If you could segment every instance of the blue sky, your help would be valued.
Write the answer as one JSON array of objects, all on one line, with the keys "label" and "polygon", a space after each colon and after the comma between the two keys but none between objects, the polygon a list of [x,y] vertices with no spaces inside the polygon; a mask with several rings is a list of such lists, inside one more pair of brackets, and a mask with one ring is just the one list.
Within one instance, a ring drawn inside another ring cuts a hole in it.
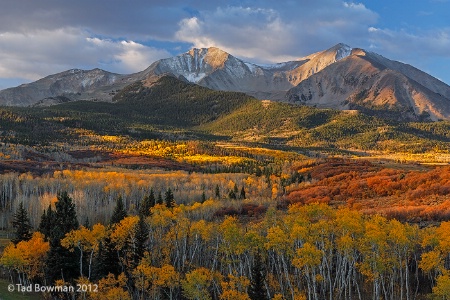
[{"label": "blue sky", "polygon": [[136,0],[132,1],[114,0],[83,0],[71,1],[49,0],[0,0],[0,89],[36,80],[45,76],[73,68],[89,69],[99,68],[118,73],[131,73],[143,70],[156,60],[185,52],[194,47],[216,46],[244,60],[257,63],[279,62],[296,59],[331,47],[339,42],[379,53],[388,58],[410,64],[450,84],[450,0],[385,1],[287,0],[252,0],[234,1],[212,0],[208,1],[192,0]]}]

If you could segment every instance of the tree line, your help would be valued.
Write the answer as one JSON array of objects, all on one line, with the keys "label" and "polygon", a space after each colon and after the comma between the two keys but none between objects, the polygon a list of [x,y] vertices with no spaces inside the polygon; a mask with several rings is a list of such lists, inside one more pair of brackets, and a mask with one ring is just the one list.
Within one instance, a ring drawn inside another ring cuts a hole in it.
[{"label": "tree line", "polygon": [[429,294],[442,299],[450,298],[450,240],[448,236],[450,222],[442,222],[437,226],[424,228],[376,215],[369,216],[347,208],[333,209],[325,204],[291,205],[286,212],[270,207],[263,217],[249,221],[232,215],[209,221],[202,219],[201,210],[210,200],[188,206],[175,204],[172,194],[167,190],[162,204],[151,194],[143,198],[137,215],[129,215],[119,197],[109,223],[91,225],[87,219],[80,225],[72,199],[66,192],[60,193],[56,202],[43,213],[38,230],[32,233],[26,211],[20,205],[14,216],[15,237],[12,244],[6,247],[0,260],[14,282],[52,284],[74,283],[97,284],[99,292],[88,291],[82,294],[53,295],[59,297],[89,299],[309,299],[416,299]]}]

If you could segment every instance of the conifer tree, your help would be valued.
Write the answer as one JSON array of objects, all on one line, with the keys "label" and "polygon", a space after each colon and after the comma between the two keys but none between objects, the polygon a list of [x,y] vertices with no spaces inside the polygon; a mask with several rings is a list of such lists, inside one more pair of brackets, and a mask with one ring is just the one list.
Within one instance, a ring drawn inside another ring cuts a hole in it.
[{"label": "conifer tree", "polygon": [[90,222],[88,216],[86,216],[85,219],[83,226],[86,228],[90,228]]},{"label": "conifer tree", "polygon": [[27,211],[23,208],[23,203],[21,202],[15,214],[14,213],[14,218],[12,224],[15,229],[15,236],[12,240],[13,243],[16,244],[22,241],[27,241],[31,238],[32,234],[31,235],[32,226],[30,225],[30,221],[28,217]]},{"label": "conifer tree", "polygon": [[79,225],[75,208],[75,204],[65,191],[57,195],[56,209],[53,215],[53,223],[49,235],[50,249],[47,257],[46,268],[46,274],[48,282],[53,284],[55,280],[62,279],[67,282],[71,282],[77,276],[79,268],[78,261],[79,254],[78,251],[71,252],[67,249],[61,246],[60,240],[70,231],[78,229]]},{"label": "conifer tree", "polygon": [[264,300],[268,299],[266,290],[264,282],[265,278],[265,270],[259,250],[255,254],[252,268],[251,269],[251,275],[252,275],[248,292],[248,294],[251,300]]},{"label": "conifer tree", "polygon": [[234,186],[233,191],[235,195],[237,195],[239,190],[238,189],[237,185],[235,183]]},{"label": "conifer tree", "polygon": [[112,215],[110,220],[110,224],[113,225],[119,223],[120,223],[120,221],[127,217],[127,214],[124,208],[124,204],[121,196],[120,195],[116,202],[116,206],[115,207]]},{"label": "conifer tree", "polygon": [[52,229],[55,222],[55,219],[54,212],[51,207],[51,205],[50,204],[46,212],[44,209],[38,229],[38,231],[39,231],[45,235],[45,239],[47,240],[50,238],[50,234]]},{"label": "conifer tree", "polygon": [[164,203],[163,200],[161,191],[159,191],[157,202],[157,204],[163,205],[162,204]]},{"label": "conifer tree", "polygon": [[72,199],[71,199],[66,191],[64,191],[57,196],[57,201],[55,205],[56,209],[55,214],[55,220],[56,222],[55,227],[65,234],[60,237],[64,237],[64,235],[72,230],[75,230],[79,228],[79,224],[76,213],[75,206]]},{"label": "conifer tree", "polygon": [[142,214],[139,217],[139,221],[136,226],[135,231],[135,242],[132,260],[133,266],[133,268],[135,268],[143,257],[146,249],[146,243],[148,239],[149,235],[149,229]]},{"label": "conifer tree", "polygon": [[246,193],[243,185],[240,192],[240,199],[246,199]]},{"label": "conifer tree", "polygon": [[168,188],[165,194],[165,202],[167,207],[170,208],[174,207],[175,205],[174,196],[170,188]]},{"label": "conifer tree", "polygon": [[204,191],[202,193],[201,199],[201,203],[204,203],[206,200],[206,195]]},{"label": "conifer tree", "polygon": [[153,188],[151,188],[150,193],[147,197],[146,195],[141,202],[139,213],[144,216],[146,217],[150,216],[150,210],[155,204],[155,198]]},{"label": "conifer tree", "polygon": [[113,274],[117,276],[122,272],[122,268],[121,268],[118,254],[114,244],[109,236],[106,236],[104,240],[100,243],[98,252],[94,263],[93,270],[93,277],[92,275],[93,280],[98,280],[106,277],[109,273]]},{"label": "conifer tree", "polygon": [[215,196],[218,200],[220,197],[220,190],[219,185],[216,185],[215,192]]}]

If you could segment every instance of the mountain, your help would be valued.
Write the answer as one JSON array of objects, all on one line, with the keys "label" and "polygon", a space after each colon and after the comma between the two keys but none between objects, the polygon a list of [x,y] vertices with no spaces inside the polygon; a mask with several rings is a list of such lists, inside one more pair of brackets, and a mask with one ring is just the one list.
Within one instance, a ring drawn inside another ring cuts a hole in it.
[{"label": "mountain", "polygon": [[123,75],[112,73],[98,69],[88,70],[72,69],[67,71],[48,76],[37,81],[0,91],[0,105],[13,106],[30,106],[34,105],[43,106],[78,100],[101,101],[111,101],[115,93],[126,86],[140,79],[139,74]]},{"label": "mountain", "polygon": [[315,53],[301,59],[272,65],[258,65],[245,62],[217,48],[194,49],[176,57],[164,59],[156,62],[143,72],[147,76],[169,73],[192,82],[212,89],[244,92],[257,98],[283,101],[326,108],[359,110],[369,113],[397,119],[410,120],[429,120],[450,119],[450,87],[437,79],[409,65],[387,59],[377,54],[343,44],[339,44],[327,50]]},{"label": "mountain", "polygon": [[213,47],[209,48],[195,49],[174,57],[158,60],[141,72],[129,75],[119,75],[96,69],[88,71],[72,70],[49,76],[35,82],[0,91],[0,105],[28,106],[32,105],[43,106],[77,100],[103,101],[112,102],[115,94],[130,84],[141,81],[144,86],[150,86],[161,76],[169,74],[185,81],[216,90],[243,92],[259,99],[266,99],[327,108],[358,110],[368,113],[396,119],[411,120],[429,120],[450,119],[450,87],[437,79],[409,65],[387,59],[377,54],[343,44],[338,44],[331,48],[293,61],[269,65],[258,65],[243,61],[220,49]]},{"label": "mountain", "polygon": [[302,81],[295,87],[289,90],[286,97],[290,102],[321,107],[340,109],[356,109],[366,112],[398,117],[408,120],[427,120],[450,119],[450,87],[437,79],[409,65],[387,59],[377,54],[354,48],[348,56],[328,66],[321,71],[314,74]]},{"label": "mountain", "polygon": [[298,60],[269,65],[257,65],[243,61],[215,47],[198,49],[193,49],[188,52],[175,57],[159,60],[142,72],[148,76],[170,73],[178,77],[182,77],[191,82],[213,89],[219,90],[244,92],[260,99],[283,100],[285,96],[285,92],[313,74],[320,71],[329,65],[347,56],[351,51],[350,47],[343,44],[339,44],[332,48]]}]

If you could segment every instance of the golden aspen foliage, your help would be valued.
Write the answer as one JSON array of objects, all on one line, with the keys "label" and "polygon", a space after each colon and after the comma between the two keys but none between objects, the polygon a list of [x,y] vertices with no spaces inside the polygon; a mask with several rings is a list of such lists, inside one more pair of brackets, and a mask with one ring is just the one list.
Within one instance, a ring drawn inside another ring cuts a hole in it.
[{"label": "golden aspen foliage", "polygon": [[201,267],[194,270],[186,274],[185,280],[182,280],[183,295],[188,299],[193,300],[207,300],[212,299],[208,289],[211,285],[212,281],[212,274],[208,269]]},{"label": "golden aspen foliage", "polygon": [[445,270],[442,274],[437,277],[436,281],[436,285],[432,290],[432,295],[435,299],[439,299],[446,300],[450,299],[450,275],[448,270]]},{"label": "golden aspen foliage", "polygon": [[279,226],[275,226],[268,229],[266,238],[266,242],[264,245],[267,250],[272,250],[278,253],[282,253],[290,250],[291,246],[291,244],[288,236],[286,231],[284,230]]},{"label": "golden aspen foliage", "polygon": [[436,228],[436,237],[438,240],[438,248],[444,255],[448,255],[450,252],[450,222],[442,222],[439,227]]},{"label": "golden aspen foliage", "polygon": [[45,258],[50,248],[49,243],[45,241],[43,233],[38,232],[34,232],[30,240],[19,242],[15,247],[14,244],[9,244],[5,249],[0,260],[0,264],[10,269],[16,270],[19,273],[26,275],[28,279],[32,279],[42,277],[45,263]]},{"label": "golden aspen foliage", "polygon": [[136,226],[139,221],[139,216],[131,216],[125,218],[120,221],[120,223],[115,225],[111,234],[111,239],[115,244],[117,249],[121,249],[126,246],[129,241],[135,238],[135,230],[134,230]]},{"label": "golden aspen foliage", "polygon": [[247,249],[250,251],[255,252],[264,248],[264,244],[266,241],[265,237],[258,232],[259,231],[252,228],[251,228],[245,233],[244,238],[244,242],[246,246],[247,244]]},{"label": "golden aspen foliage", "polygon": [[126,289],[126,277],[122,272],[117,278],[112,274],[108,274],[108,276],[102,279],[98,283],[98,293],[91,293],[90,296],[93,300],[130,300],[132,299]]},{"label": "golden aspen foliage", "polygon": [[230,274],[220,283],[222,290],[222,292],[219,299],[224,300],[250,300],[250,299],[246,291],[249,285],[250,285],[250,281],[247,277],[243,276],[235,276]]},{"label": "golden aspen foliage", "polygon": [[194,221],[191,225],[190,229],[192,237],[193,235],[196,239],[199,237],[206,242],[210,241],[214,235],[214,231],[217,230],[214,226],[213,223],[207,222],[204,220],[200,220],[198,221]]},{"label": "golden aspen foliage", "polygon": [[430,273],[434,270],[437,270],[442,268],[443,264],[443,260],[442,256],[440,252],[436,250],[432,250],[430,251],[422,254],[421,257],[419,264],[419,268],[423,270],[426,273]]},{"label": "golden aspen foliage", "polygon": [[4,249],[2,257],[0,259],[0,264],[5,267],[11,269],[15,270],[20,273],[24,273],[24,268],[26,265],[26,259],[25,254],[12,243],[11,243]]},{"label": "golden aspen foliage", "polygon": [[273,296],[272,300],[285,300],[285,298],[283,297],[284,296],[278,293],[277,293]]},{"label": "golden aspen foliage", "polygon": [[307,300],[307,297],[303,294],[305,293],[300,292],[296,292],[294,295],[294,296],[293,300]]},{"label": "golden aspen foliage", "polygon": [[153,298],[159,297],[163,288],[168,288],[171,294],[178,285],[179,281],[179,275],[175,269],[172,265],[164,265],[161,267],[157,267],[151,266],[148,262],[148,258],[144,258],[141,262],[133,271],[133,276],[135,280],[136,287],[140,290],[145,291]]},{"label": "golden aspen foliage", "polygon": [[65,238],[61,240],[61,245],[73,251],[75,247],[80,249],[82,251],[97,251],[100,243],[102,239],[106,236],[106,229],[104,225],[100,224],[95,224],[91,230],[82,226],[77,230],[73,230],[66,234]]},{"label": "golden aspen foliage", "polygon": [[228,216],[224,220],[219,226],[219,230],[223,237],[223,242],[222,246],[221,251],[228,254],[233,254],[237,255],[241,254],[246,250],[246,246],[243,242],[243,233],[241,232],[241,228],[236,217]]},{"label": "golden aspen foliage", "polygon": [[292,260],[292,263],[296,268],[301,269],[312,268],[317,266],[320,265],[322,259],[323,253],[322,251],[315,246],[307,242],[302,246],[304,247],[296,249],[296,254]]}]

